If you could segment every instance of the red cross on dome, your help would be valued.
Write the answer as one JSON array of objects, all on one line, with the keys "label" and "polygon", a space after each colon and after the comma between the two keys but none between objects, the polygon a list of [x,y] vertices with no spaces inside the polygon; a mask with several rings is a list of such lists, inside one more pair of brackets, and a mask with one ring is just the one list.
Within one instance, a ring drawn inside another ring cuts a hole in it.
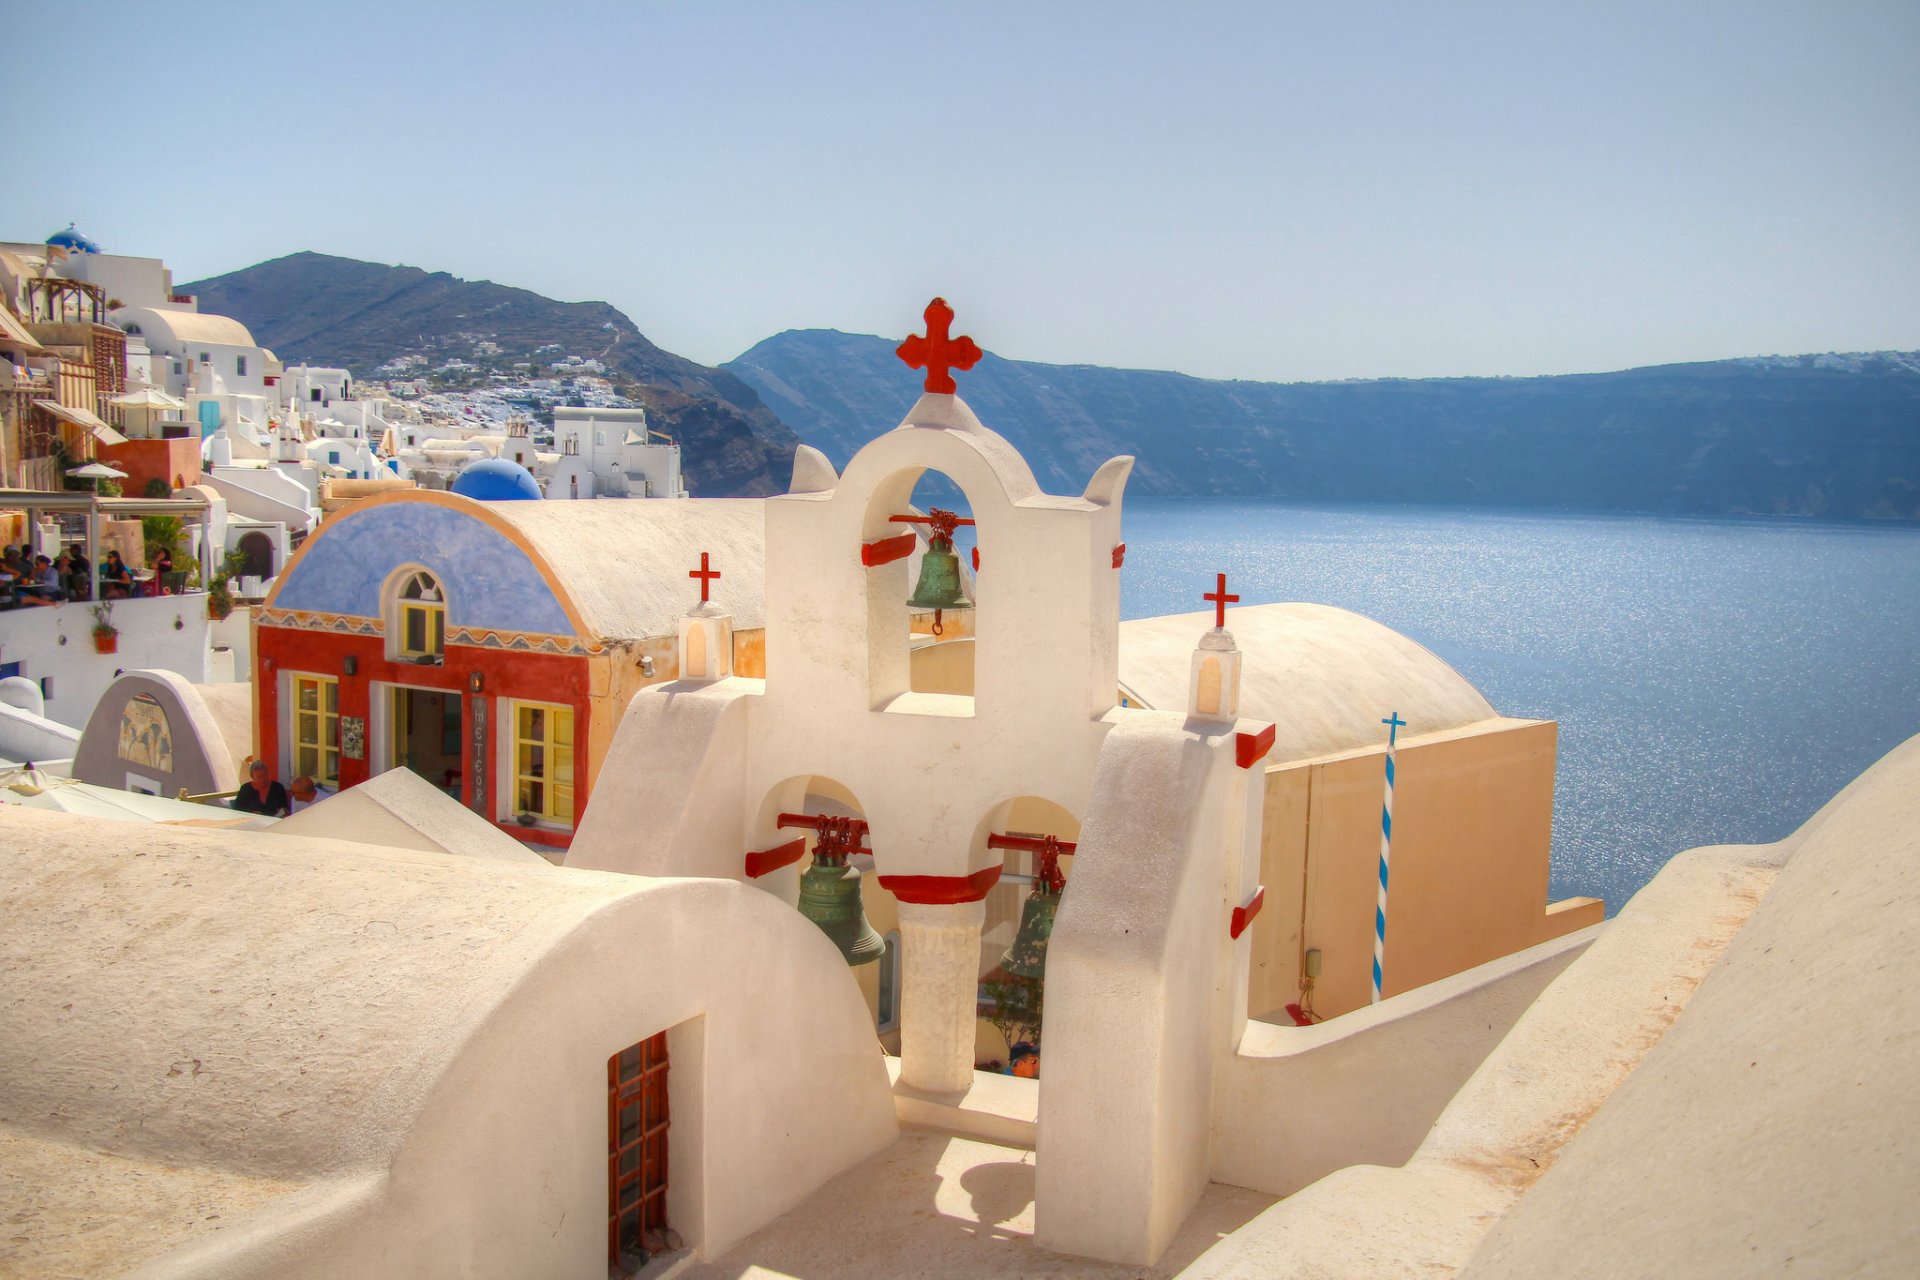
[{"label": "red cross on dome", "polygon": [[953,369],[969,370],[984,354],[969,336],[950,337],[949,332],[955,313],[943,298],[936,297],[928,305],[924,313],[927,335],[910,335],[897,349],[897,354],[910,368],[926,368],[925,391],[938,394],[955,394],[957,386],[949,371]]}]

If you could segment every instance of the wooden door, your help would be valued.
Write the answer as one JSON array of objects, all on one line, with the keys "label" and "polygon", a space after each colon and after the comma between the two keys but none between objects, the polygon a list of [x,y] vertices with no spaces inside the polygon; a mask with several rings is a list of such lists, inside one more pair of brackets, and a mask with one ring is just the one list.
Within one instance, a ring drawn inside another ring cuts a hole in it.
[{"label": "wooden door", "polygon": [[668,1055],[665,1031],[625,1049],[608,1060],[608,1124],[609,1264],[618,1266],[626,1255],[644,1259],[648,1233],[667,1228],[666,1201],[668,1170]]}]

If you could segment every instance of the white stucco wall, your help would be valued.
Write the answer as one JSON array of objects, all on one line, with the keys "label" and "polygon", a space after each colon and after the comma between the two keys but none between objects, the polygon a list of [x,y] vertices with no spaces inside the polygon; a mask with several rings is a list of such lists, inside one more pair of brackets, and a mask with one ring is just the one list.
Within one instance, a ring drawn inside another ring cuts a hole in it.
[{"label": "white stucco wall", "polygon": [[1119,710],[1103,749],[1070,880],[1049,945],[1035,1209],[1036,1241],[1048,1249],[1146,1266],[1164,1250],[1211,1176],[1215,1077],[1245,1027],[1245,976],[1252,936],[1228,934],[1232,910],[1250,897],[1257,872],[1263,773],[1235,765],[1235,726],[1189,720],[1178,713]]},{"label": "white stucco wall", "polygon": [[[865,1007],[832,946],[813,926],[762,894],[722,881],[665,881],[363,846],[344,841],[153,827],[135,847],[69,815],[0,811],[0,845],[22,855],[0,863],[0,907],[13,922],[0,941],[0,1125],[71,1153],[70,1165],[112,1158],[276,1183],[282,1192],[262,1203],[201,1205],[208,1191],[156,1176],[141,1212],[193,1209],[196,1237],[158,1258],[138,1232],[112,1241],[111,1265],[155,1277],[604,1276],[606,1265],[607,1058],[644,1037],[668,1030],[672,1063],[670,1222],[705,1255],[719,1252],[893,1139],[898,1125]],[[9,1221],[15,1235],[49,1227],[86,1187],[73,1178]]]},{"label": "white stucco wall", "polygon": [[23,608],[0,614],[0,650],[8,661],[22,661],[22,675],[37,682],[52,677],[44,715],[76,729],[83,728],[96,703],[119,670],[150,668],[172,671],[195,683],[207,680],[208,630],[204,594],[112,601],[112,622],[119,630],[117,654],[96,654],[92,635],[94,620],[90,604],[72,601],[56,607]]}]

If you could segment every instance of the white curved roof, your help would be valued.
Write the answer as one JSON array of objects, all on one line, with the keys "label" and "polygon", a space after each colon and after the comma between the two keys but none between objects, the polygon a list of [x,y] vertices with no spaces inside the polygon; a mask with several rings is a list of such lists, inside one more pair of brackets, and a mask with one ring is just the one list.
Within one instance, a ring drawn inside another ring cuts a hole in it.
[{"label": "white curved roof", "polygon": [[150,340],[169,340],[178,345],[197,343],[244,347],[258,347],[247,327],[230,317],[197,312],[145,307],[126,307],[112,312],[110,319],[124,330],[137,325],[140,334]]},{"label": "white curved roof", "polygon": [[765,512],[763,499],[607,499],[491,502],[479,505],[516,527],[550,563],[582,611],[591,635],[618,639],[677,634],[678,621],[699,598],[698,583],[688,577],[704,550],[722,576],[711,584],[712,600],[732,617],[735,629],[756,629],[765,626]]},{"label": "white curved roof", "polygon": [[[1499,714],[1465,678],[1418,643],[1364,616],[1329,606],[1301,603],[1285,603],[1231,609],[1227,626],[1242,654],[1241,716],[1275,723],[1277,736],[1270,762],[1309,758],[1381,744],[1385,732],[1380,722],[1396,710],[1407,724],[1406,736],[1417,736],[1499,718]],[[1191,656],[1201,636],[1214,625],[1211,611],[1128,621],[1120,624],[1119,666],[1121,686],[1142,705],[1163,710],[1184,710],[1187,704]]]}]

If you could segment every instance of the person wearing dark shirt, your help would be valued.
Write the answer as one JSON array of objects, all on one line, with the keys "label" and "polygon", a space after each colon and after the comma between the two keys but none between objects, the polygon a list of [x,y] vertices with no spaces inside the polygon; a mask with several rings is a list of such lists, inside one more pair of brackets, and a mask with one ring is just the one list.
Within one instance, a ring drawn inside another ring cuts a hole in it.
[{"label": "person wearing dark shirt", "polygon": [[131,595],[133,582],[130,570],[121,558],[118,550],[109,550],[106,563],[102,566],[101,577],[104,592],[117,593],[122,597]]},{"label": "person wearing dark shirt", "polygon": [[276,780],[271,780],[267,766],[262,762],[254,761],[249,768],[249,780],[240,787],[233,800],[233,808],[238,811],[280,817],[290,814],[290,801],[286,788]]}]

